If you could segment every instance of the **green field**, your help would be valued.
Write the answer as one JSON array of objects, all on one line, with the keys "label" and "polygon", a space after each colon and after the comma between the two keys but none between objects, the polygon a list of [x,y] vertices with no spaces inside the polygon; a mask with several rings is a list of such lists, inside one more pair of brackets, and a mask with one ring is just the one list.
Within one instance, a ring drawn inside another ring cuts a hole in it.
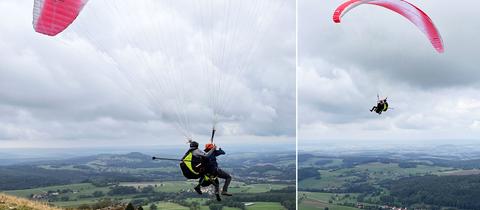
[{"label": "green field", "polygon": [[[161,209],[178,210],[189,210],[190,208],[179,205],[175,203],[167,202],[156,202],[155,204],[157,207],[157,209]],[[147,205],[141,207],[146,210],[150,210],[150,208],[151,204]]]},{"label": "green field", "polygon": [[31,194],[36,194],[45,192],[49,191],[53,191],[69,189],[75,191],[79,191],[73,195],[76,197],[80,195],[89,195],[95,191],[101,191],[105,192],[108,191],[108,187],[96,187],[93,185],[89,183],[80,183],[82,184],[77,184],[63,185],[46,187],[20,190],[5,191],[6,194],[14,195],[15,196],[29,198]]},{"label": "green field", "polygon": [[320,179],[314,178],[309,178],[299,182],[299,187],[302,189],[320,189],[339,188],[343,186],[344,184],[353,182],[359,179],[359,175],[367,175],[369,183],[377,183],[386,180],[410,176],[441,173],[445,171],[451,170],[451,168],[423,165],[419,165],[414,168],[402,168],[393,163],[389,164],[380,163],[376,162],[367,164],[359,165],[352,168],[348,168],[325,170],[319,170],[321,178]]},{"label": "green field", "polygon": [[[246,210],[285,210],[285,208],[278,203],[272,202],[254,202],[252,206],[247,206]],[[179,210],[189,210],[189,208],[174,203],[166,202],[156,202],[155,205],[156,205],[158,209]],[[237,208],[227,207],[223,207],[223,210],[240,210]],[[208,206],[203,205],[199,207],[202,210],[209,210]],[[151,204],[142,207],[146,210],[150,210],[150,206]]]},{"label": "green field", "polygon": [[260,193],[267,192],[271,190],[277,190],[282,189],[287,187],[287,185],[277,184],[254,184],[248,185],[241,183],[237,182],[237,183],[232,184],[229,191],[233,193]]},{"label": "green field", "polygon": [[[121,186],[132,186],[138,188],[149,186],[154,186],[157,192],[178,192],[182,190],[190,190],[197,185],[197,181],[174,181],[162,182],[150,182],[130,183],[124,182],[126,183],[120,183]],[[236,193],[260,193],[267,192],[271,190],[277,190],[282,189],[287,187],[287,185],[279,184],[252,184],[248,185],[242,182],[232,182],[230,186],[229,192]]]},{"label": "green field", "polygon": [[[222,210],[241,210],[239,208],[225,207],[224,206]],[[200,210],[209,210],[211,209],[207,206],[201,206]]]},{"label": "green field", "polygon": [[347,201],[348,202],[354,202],[356,201],[355,197],[359,195],[355,193],[344,194],[332,193],[311,192],[299,192],[299,196],[317,200],[324,202],[329,202],[327,201],[331,200],[335,202],[341,201],[343,202]]},{"label": "green field", "polygon": [[329,209],[340,210],[349,210],[358,209],[351,207],[338,205],[345,202],[352,203],[356,203],[356,198],[357,194],[343,194],[331,193],[309,192],[299,192],[299,209],[304,210],[325,209],[327,206]]},{"label": "green field", "polygon": [[194,188],[197,183],[193,181],[171,181],[163,182],[159,181],[157,182],[128,182],[120,183],[121,186],[130,186],[134,187],[139,188],[150,186],[154,186],[155,187],[155,191],[160,192],[176,192],[188,190]]},{"label": "green field", "polygon": [[[348,187],[360,184],[376,189],[375,193],[362,195],[362,201],[369,201],[370,203],[360,203],[364,205],[374,205],[379,202],[382,196],[387,196],[391,193],[388,190],[381,187],[380,183],[393,180],[397,180],[404,177],[421,176],[431,174],[444,175],[467,174],[479,174],[479,170],[472,170],[468,171],[462,170],[456,171],[451,168],[428,165],[416,165],[416,167],[402,168],[396,163],[387,163],[375,162],[357,165],[353,167],[343,167],[331,169],[325,166],[339,166],[341,159],[328,159],[315,157],[310,159],[301,167],[313,167],[317,168],[321,178],[315,177],[308,178],[299,182],[299,188],[305,190],[331,192],[337,190],[349,189]],[[349,194],[313,192],[299,192],[299,200],[300,198],[299,208],[303,210],[324,209],[328,207],[329,210],[336,209],[344,210],[357,209],[349,206],[354,206],[358,205],[357,198],[360,194],[351,193]],[[332,162],[327,161],[332,160]]]},{"label": "green field", "polygon": [[[321,177],[320,179],[313,178],[309,178],[301,181],[299,183],[299,188],[317,189],[334,188],[338,188],[345,184],[348,177],[341,177],[342,173],[343,173],[342,170],[332,171],[334,170],[319,170]],[[350,177],[353,178],[355,177]]]},{"label": "green field", "polygon": [[358,208],[349,207],[343,206],[334,205],[321,203],[313,201],[305,201],[299,204],[299,210],[323,210],[326,208],[328,208],[330,210],[358,210]]},{"label": "green field", "polygon": [[[22,190],[4,191],[8,194],[20,197],[30,198],[32,194],[41,194],[49,191],[60,192],[67,189],[72,190],[65,193],[60,193],[57,197],[69,197],[69,201],[60,201],[52,202],[52,204],[61,207],[77,207],[83,204],[92,204],[97,203],[100,199],[105,198],[127,202],[133,199],[136,199],[135,195],[107,196],[110,187],[97,187],[89,183],[84,183],[80,184],[75,184],[37,188]],[[121,186],[130,186],[139,189],[149,186],[154,186],[155,192],[164,192],[173,193],[183,191],[192,190],[197,183],[194,181],[169,181],[165,182],[159,181],[154,181],[150,182],[126,182],[118,184]],[[288,185],[276,184],[250,184],[250,185],[240,182],[232,182],[230,192],[234,193],[260,193],[286,188]],[[247,209],[255,210],[270,209],[284,209],[279,203],[265,203],[259,202]],[[213,197],[205,195],[205,198],[190,198],[185,201],[189,202],[197,202],[202,205]],[[173,209],[185,209],[177,204],[165,202],[159,202],[157,206],[170,207]],[[92,194],[97,191],[104,192],[104,196],[97,198],[93,197]],[[223,208],[227,210],[238,210],[233,208]],[[202,209],[208,209],[208,206],[202,206]]]},{"label": "green field", "polygon": [[246,210],[285,210],[285,209],[280,203],[270,202],[256,202],[252,205],[250,206],[247,206]]},{"label": "green field", "polygon": [[414,168],[402,168],[398,166],[398,164],[369,163],[369,164],[360,165],[354,168],[355,170],[363,172],[367,172],[371,177],[370,178],[378,179],[379,180],[387,178],[396,178],[408,176],[419,175],[423,175],[431,173],[435,173],[447,170],[451,169],[450,168],[434,166],[422,165],[418,165]]}]

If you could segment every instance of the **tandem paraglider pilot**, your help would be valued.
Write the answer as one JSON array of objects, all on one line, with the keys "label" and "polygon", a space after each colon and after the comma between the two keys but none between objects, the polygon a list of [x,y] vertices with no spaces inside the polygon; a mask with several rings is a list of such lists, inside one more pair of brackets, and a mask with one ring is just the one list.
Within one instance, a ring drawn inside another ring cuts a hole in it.
[{"label": "tandem paraglider pilot", "polygon": [[388,107],[387,98],[381,100],[380,101],[379,99],[376,106],[372,107],[373,108],[369,111],[371,112],[375,111],[376,113],[380,115],[382,112],[386,112],[388,109]]},{"label": "tandem paraglider pilot", "polygon": [[199,183],[194,189],[198,194],[202,194],[201,187],[205,187],[213,185],[215,190],[215,194],[217,201],[221,201],[220,192],[220,186],[218,178],[226,179],[222,189],[221,195],[226,196],[232,196],[232,194],[228,193],[228,187],[231,181],[231,176],[226,172],[218,167],[218,164],[216,158],[218,156],[226,154],[221,148],[217,150],[217,147],[213,143],[205,144],[205,150],[200,150],[198,142],[194,141],[190,141],[190,147],[182,159],[180,166],[182,172],[186,178],[191,179],[199,179]]}]

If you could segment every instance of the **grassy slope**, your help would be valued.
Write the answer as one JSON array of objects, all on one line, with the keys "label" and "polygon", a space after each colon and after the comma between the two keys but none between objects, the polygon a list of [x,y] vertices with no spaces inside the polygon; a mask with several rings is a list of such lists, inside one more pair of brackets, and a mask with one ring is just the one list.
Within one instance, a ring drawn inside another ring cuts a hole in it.
[{"label": "grassy slope", "polygon": [[31,201],[26,199],[16,197],[8,195],[2,194],[0,194],[0,209],[7,209],[28,210],[60,210],[60,208],[55,208],[43,203]]}]

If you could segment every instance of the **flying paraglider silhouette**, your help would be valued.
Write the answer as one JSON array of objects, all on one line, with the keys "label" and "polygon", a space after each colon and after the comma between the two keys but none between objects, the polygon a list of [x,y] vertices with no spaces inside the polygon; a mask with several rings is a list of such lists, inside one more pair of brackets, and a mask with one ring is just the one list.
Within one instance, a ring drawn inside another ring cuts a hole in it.
[{"label": "flying paraglider silhouette", "polygon": [[374,112],[380,115],[383,113],[381,112],[385,112],[389,109],[389,105],[387,101],[387,97],[383,98],[385,99],[380,99],[379,95],[377,93],[377,101],[376,105],[371,108],[370,111],[371,112],[376,111]]}]

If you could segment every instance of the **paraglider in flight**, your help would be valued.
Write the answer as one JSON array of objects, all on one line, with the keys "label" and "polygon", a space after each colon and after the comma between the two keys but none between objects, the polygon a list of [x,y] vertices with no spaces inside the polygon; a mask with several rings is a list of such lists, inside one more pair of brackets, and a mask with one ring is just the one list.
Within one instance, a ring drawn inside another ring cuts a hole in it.
[{"label": "paraglider in flight", "polygon": [[360,5],[364,4],[377,5],[395,12],[401,15],[417,26],[428,38],[433,46],[437,52],[442,53],[444,52],[444,47],[441,35],[440,34],[433,22],[427,14],[414,5],[410,3],[403,0],[349,0],[338,7],[335,11],[333,17],[333,21],[336,23],[340,23],[342,17],[352,9]]},{"label": "paraglider in flight", "polygon": [[36,32],[51,36],[54,36],[66,29],[77,17],[81,11],[88,0],[34,0],[33,19],[33,26]]},{"label": "paraglider in flight", "polygon": [[[171,121],[190,143],[189,149],[181,159],[155,157],[151,159],[180,162],[181,171],[187,179],[199,179],[200,186],[215,186],[217,200],[221,200],[220,196],[232,196],[228,191],[231,176],[217,166],[216,157],[225,153],[213,144],[216,126],[220,121],[231,118],[227,110],[232,98],[231,92],[240,81],[236,78],[241,76],[249,70],[265,31],[274,19],[274,14],[282,7],[284,0],[241,1],[235,0],[223,0],[193,1],[195,6],[185,11],[184,4],[174,0],[159,1],[155,0],[117,0],[89,1],[87,8],[83,9],[89,0],[35,0],[33,15],[33,26],[36,32],[50,36],[58,36],[62,39],[72,39],[61,34],[74,32],[76,39],[83,39],[102,53],[102,57],[113,64],[117,72],[113,72],[112,78],[120,80],[118,73],[125,79],[118,82],[124,90],[161,120]],[[198,101],[198,105],[204,105],[211,118],[212,136],[206,150],[200,150],[198,142],[192,141],[194,135],[207,121],[197,119],[191,120],[190,115],[199,108],[191,105]],[[225,185],[220,193],[218,178],[225,179]],[[152,19],[153,14],[158,14],[158,8],[165,8],[161,16]],[[191,53],[199,56],[193,60]],[[197,80],[195,76],[205,77]],[[196,33],[195,40],[191,35]]]},{"label": "paraglider in flight", "polygon": [[387,98],[383,99],[380,99],[378,95],[377,96],[377,105],[372,107],[372,109],[370,109],[370,112],[376,111],[375,112],[380,115],[382,112],[386,112],[388,110],[389,106],[387,100]]},{"label": "paraglider in flight", "polygon": [[228,193],[228,187],[231,181],[231,176],[226,172],[219,167],[216,158],[218,156],[226,154],[221,148],[217,149],[217,146],[213,143],[213,139],[215,134],[215,128],[212,132],[212,136],[209,143],[205,145],[205,149],[203,151],[199,149],[199,144],[195,141],[190,140],[190,147],[182,159],[180,165],[182,172],[186,178],[191,179],[199,179],[199,183],[194,189],[198,194],[202,194],[201,187],[205,187],[213,185],[215,190],[215,194],[217,201],[221,201],[220,193],[219,190],[220,186],[218,178],[226,179],[222,189],[221,195],[226,196],[232,196],[232,194]]}]

